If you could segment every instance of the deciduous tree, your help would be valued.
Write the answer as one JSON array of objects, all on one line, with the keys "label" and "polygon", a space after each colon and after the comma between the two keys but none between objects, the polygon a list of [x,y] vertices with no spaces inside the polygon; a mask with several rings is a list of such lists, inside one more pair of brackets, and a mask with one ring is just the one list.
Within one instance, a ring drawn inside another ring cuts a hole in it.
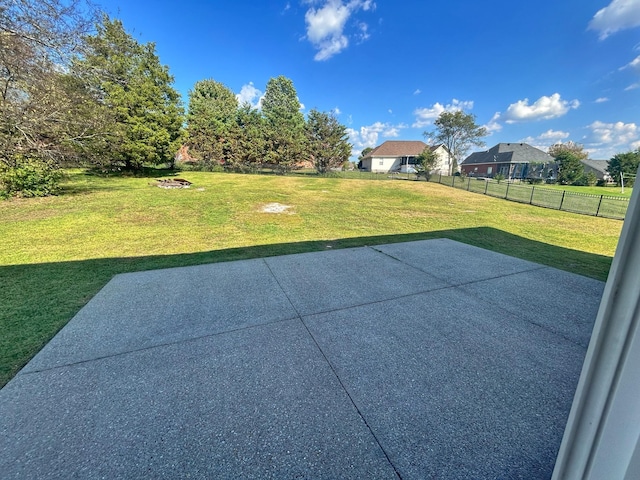
[{"label": "deciduous tree", "polygon": [[[616,154],[608,162],[607,171],[616,182],[616,185],[621,186],[621,174],[630,175],[634,175],[637,173],[640,162],[640,148],[639,150]],[[626,186],[633,186],[634,182],[634,177],[625,177],[624,184]]]},{"label": "deciduous tree", "polygon": [[564,150],[559,152],[555,158],[558,166],[558,182],[562,184],[572,184],[580,179],[584,176],[584,166],[581,162],[581,159],[579,155],[569,150]]},{"label": "deciduous tree", "polygon": [[332,168],[336,168],[342,166],[348,159],[351,153],[352,146],[348,141],[348,136],[346,127],[340,123],[334,114],[323,112],[313,109],[309,112],[306,124],[307,140],[310,157],[318,173],[323,174],[328,172]]},{"label": "deciduous tree", "polygon": [[67,73],[71,58],[82,51],[83,43],[82,39],[93,27],[96,11],[92,6],[81,0],[70,1],[54,0],[0,0],[0,184],[0,188],[11,194],[18,193],[33,195],[49,194],[54,190],[57,177],[53,171],[62,163],[70,162],[76,158],[76,148],[94,137],[95,117],[88,115],[82,91]]},{"label": "deciduous tree", "polygon": [[572,141],[569,141],[564,143],[560,142],[553,145],[549,147],[548,152],[551,157],[556,158],[562,153],[568,152],[579,159],[584,160],[588,158],[588,153],[584,151],[583,145],[576,143]]},{"label": "deciduous tree", "polygon": [[437,143],[442,143],[447,147],[450,157],[452,170],[451,173],[457,172],[459,163],[463,160],[469,150],[473,146],[482,147],[486,143],[480,139],[488,134],[485,127],[478,126],[475,122],[475,116],[471,114],[467,114],[459,110],[451,112],[445,111],[441,113],[434,123],[436,130],[432,132],[424,132],[425,137]]},{"label": "deciduous tree", "polygon": [[416,158],[417,162],[415,166],[418,177],[424,176],[426,181],[430,179],[432,170],[436,167],[439,159],[437,154],[433,151],[431,147],[427,146],[420,155]]}]

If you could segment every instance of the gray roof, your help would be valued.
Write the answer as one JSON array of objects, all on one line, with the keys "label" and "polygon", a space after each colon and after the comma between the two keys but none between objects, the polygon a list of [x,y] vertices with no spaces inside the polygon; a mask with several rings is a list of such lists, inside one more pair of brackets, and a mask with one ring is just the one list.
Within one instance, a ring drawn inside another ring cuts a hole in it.
[{"label": "gray roof", "polygon": [[587,167],[599,172],[603,173],[607,173],[608,164],[608,160],[599,160],[588,159],[580,161]]},{"label": "gray roof", "polygon": [[500,143],[486,151],[473,153],[462,162],[463,164],[508,163],[523,163],[540,162],[545,163],[552,162],[553,158],[549,155],[541,150],[524,143]]}]

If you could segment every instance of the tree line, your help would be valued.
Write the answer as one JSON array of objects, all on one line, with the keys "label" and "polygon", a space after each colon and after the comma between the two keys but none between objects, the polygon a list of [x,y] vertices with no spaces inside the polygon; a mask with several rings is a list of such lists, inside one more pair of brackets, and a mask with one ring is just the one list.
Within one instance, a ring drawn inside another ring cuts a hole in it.
[{"label": "tree line", "polygon": [[217,165],[241,171],[268,164],[279,172],[287,172],[304,160],[311,161],[319,172],[323,173],[347,160],[351,152],[346,130],[331,113],[310,110],[305,120],[292,81],[284,77],[273,78],[268,83],[260,111],[247,104],[238,105],[235,95],[223,85],[212,80],[198,81],[190,94],[187,114],[168,67],[161,63],[153,43],[141,44],[128,33],[120,20],[111,18],[97,9],[87,0],[0,0],[0,195],[40,196],[55,193],[60,177],[60,168],[67,166],[88,166],[103,172],[140,170],[147,165],[173,164],[180,147],[186,144],[202,169]]}]

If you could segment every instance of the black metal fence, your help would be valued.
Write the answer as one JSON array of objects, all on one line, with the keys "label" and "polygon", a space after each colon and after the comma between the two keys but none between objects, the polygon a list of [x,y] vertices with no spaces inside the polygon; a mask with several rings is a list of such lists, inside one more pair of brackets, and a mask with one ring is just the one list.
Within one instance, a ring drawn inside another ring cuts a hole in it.
[{"label": "black metal fence", "polygon": [[430,180],[445,185],[512,201],[576,213],[623,220],[630,200],[625,197],[587,194],[518,183],[511,183],[506,181],[498,182],[491,180],[466,177],[433,175]]}]

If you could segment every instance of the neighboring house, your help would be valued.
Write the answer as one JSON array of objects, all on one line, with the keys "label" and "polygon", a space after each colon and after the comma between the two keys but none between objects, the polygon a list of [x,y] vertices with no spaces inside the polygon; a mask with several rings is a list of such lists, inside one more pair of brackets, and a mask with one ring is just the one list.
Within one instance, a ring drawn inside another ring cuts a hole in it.
[{"label": "neighboring house", "polygon": [[614,180],[607,171],[608,165],[608,160],[594,160],[588,159],[581,161],[584,166],[585,175],[592,171],[595,174],[598,180],[602,180],[610,184]]},{"label": "neighboring house", "polygon": [[417,162],[417,157],[428,147],[435,152],[439,159],[438,163],[431,173],[447,175],[450,171],[450,162],[448,151],[444,145],[429,146],[425,143],[421,141],[385,141],[384,143],[376,147],[361,160],[360,167],[361,170],[377,173],[410,172],[416,171],[413,167]]},{"label": "neighboring house", "polygon": [[546,178],[549,173],[549,169],[554,163],[554,159],[543,151],[524,143],[500,143],[486,151],[473,153],[462,162],[461,169],[464,174],[471,176],[492,178],[499,173],[508,179],[541,178]]}]

